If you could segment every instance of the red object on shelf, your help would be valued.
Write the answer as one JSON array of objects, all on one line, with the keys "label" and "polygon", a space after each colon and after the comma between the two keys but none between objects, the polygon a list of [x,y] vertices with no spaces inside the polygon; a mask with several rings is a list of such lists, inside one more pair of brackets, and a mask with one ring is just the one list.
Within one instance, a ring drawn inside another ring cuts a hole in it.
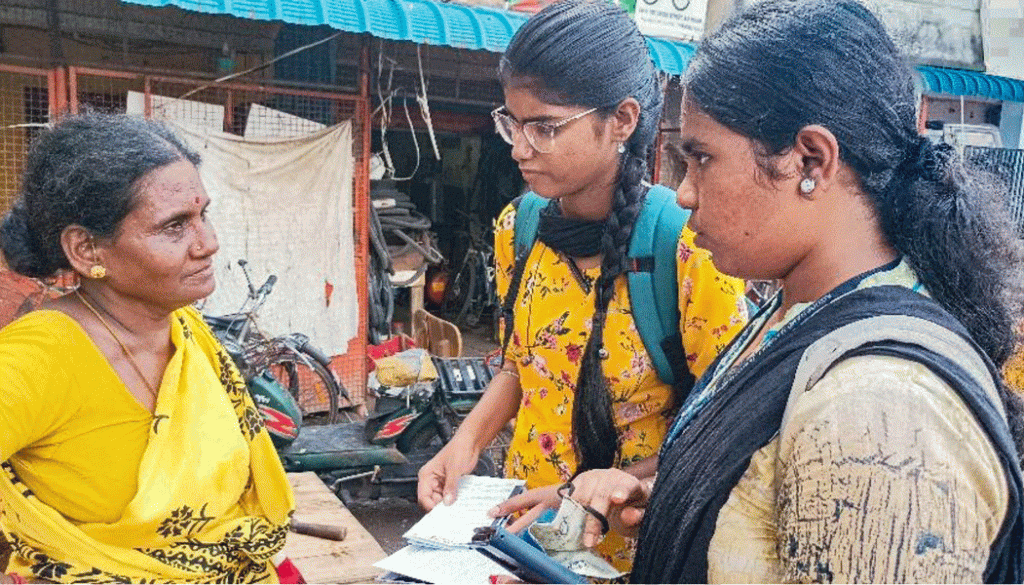
[{"label": "red object on shelf", "polygon": [[368,371],[372,371],[376,368],[374,360],[394,355],[400,352],[418,346],[412,338],[404,334],[400,334],[378,345],[368,345],[366,350],[367,364]]}]

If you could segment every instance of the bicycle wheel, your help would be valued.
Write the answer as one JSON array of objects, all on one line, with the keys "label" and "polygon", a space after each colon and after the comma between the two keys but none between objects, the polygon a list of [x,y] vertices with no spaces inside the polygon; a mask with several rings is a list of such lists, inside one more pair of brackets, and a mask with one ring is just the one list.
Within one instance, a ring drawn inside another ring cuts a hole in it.
[{"label": "bicycle wheel", "polygon": [[481,295],[484,294],[483,288],[485,284],[482,279],[475,269],[473,280],[474,286],[463,310],[464,314],[462,321],[468,328],[475,328],[480,324],[485,306]]},{"label": "bicycle wheel", "polygon": [[298,404],[303,418],[303,424],[332,424],[337,422],[339,386],[333,375],[320,363],[306,352],[291,353],[287,352],[276,356],[269,361],[266,368],[276,380],[290,392]]},{"label": "bicycle wheel", "polygon": [[444,313],[448,316],[455,315],[450,319],[457,324],[462,324],[472,303],[476,281],[476,272],[471,257],[468,253],[459,270],[451,280],[445,294]]},{"label": "bicycle wheel", "polygon": [[488,446],[484,448],[483,455],[488,455],[493,462],[495,470],[495,476],[502,477],[505,475],[505,462],[513,434],[513,428],[511,422],[502,428]]},{"label": "bicycle wheel", "polygon": [[[399,439],[396,446],[402,453],[408,454],[420,452],[435,452],[440,450],[444,445],[446,441],[440,436],[433,416],[424,416],[410,425],[410,427]],[[504,455],[491,449],[506,430],[504,428],[500,434],[482,453],[472,473],[476,475],[495,477],[503,477],[503,471]],[[453,427],[460,421],[458,416],[446,415]],[[499,453],[502,458],[500,462],[494,458]]]}]

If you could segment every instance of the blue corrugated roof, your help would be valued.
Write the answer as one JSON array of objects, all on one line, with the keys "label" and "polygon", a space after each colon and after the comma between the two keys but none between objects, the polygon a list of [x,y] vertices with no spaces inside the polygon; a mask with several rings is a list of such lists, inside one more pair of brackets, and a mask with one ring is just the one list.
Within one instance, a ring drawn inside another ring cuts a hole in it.
[{"label": "blue corrugated roof", "polygon": [[1006,101],[1024,102],[1024,81],[972,71],[928,66],[918,66],[917,69],[921,74],[926,91],[961,96],[977,96]]},{"label": "blue corrugated roof", "polygon": [[[310,25],[327,25],[338,30],[356,33],[368,33],[381,38],[467,49],[503,52],[515,32],[529,18],[527,14],[483,7],[437,2],[430,0],[121,0],[130,3],[156,7],[175,6],[183,9],[201,12],[232,15],[241,18],[263,20],[278,20],[293,24]],[[655,65],[669,74],[683,73],[696,47],[677,41],[647,37]]]}]

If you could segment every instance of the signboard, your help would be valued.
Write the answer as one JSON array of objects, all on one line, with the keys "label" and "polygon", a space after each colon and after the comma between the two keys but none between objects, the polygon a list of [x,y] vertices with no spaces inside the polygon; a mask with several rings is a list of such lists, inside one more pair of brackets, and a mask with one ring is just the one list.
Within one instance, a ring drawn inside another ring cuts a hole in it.
[{"label": "signboard", "polygon": [[981,0],[868,0],[864,3],[878,16],[902,51],[918,63],[980,70],[985,68],[982,51]]},{"label": "signboard", "polygon": [[[900,50],[915,63],[976,70],[984,70],[985,66],[982,50],[982,33],[981,10],[984,2],[1013,2],[1019,0],[861,0],[883,23]],[[745,6],[755,3],[760,0],[741,0]]]},{"label": "signboard", "polygon": [[708,0],[635,0],[635,10],[634,17],[640,31],[646,35],[689,41],[699,41],[704,34]]},{"label": "signboard", "polygon": [[1024,79],[1024,59],[1020,59],[1024,52],[1024,2],[1017,0],[989,0],[987,4],[988,17],[985,44],[987,73],[1019,79]]}]

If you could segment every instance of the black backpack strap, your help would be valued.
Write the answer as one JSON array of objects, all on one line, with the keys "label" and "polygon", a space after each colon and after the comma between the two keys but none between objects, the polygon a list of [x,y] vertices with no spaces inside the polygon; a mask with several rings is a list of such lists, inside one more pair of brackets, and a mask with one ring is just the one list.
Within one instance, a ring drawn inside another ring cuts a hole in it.
[{"label": "black backpack strap", "polygon": [[515,259],[509,287],[503,299],[501,312],[504,320],[503,335],[501,353],[501,364],[504,366],[507,349],[512,333],[514,322],[514,307],[525,269],[525,266],[533,247],[541,207],[548,203],[532,192],[514,198],[511,204],[516,211],[513,239]]},{"label": "black backpack strap", "polygon": [[514,307],[530,250],[528,250],[516,257],[509,287],[502,304],[502,316],[504,320],[503,335],[501,353],[501,363],[504,367],[507,348],[512,334],[514,319]]},{"label": "black backpack strap", "polygon": [[803,354],[796,372],[782,422],[781,429],[788,423],[796,396],[809,390],[835,365],[845,359],[862,355],[883,355],[912,360],[925,365],[948,384],[964,402],[992,443],[992,447],[1001,461],[1008,486],[1008,510],[1000,531],[993,545],[985,574],[986,582],[1020,583],[1024,575],[1024,554],[1020,551],[1024,541],[1024,480],[1021,473],[1020,458],[1012,439],[999,391],[1000,377],[997,369],[974,342],[940,324],[912,315],[881,315],[853,322],[817,340]]}]

